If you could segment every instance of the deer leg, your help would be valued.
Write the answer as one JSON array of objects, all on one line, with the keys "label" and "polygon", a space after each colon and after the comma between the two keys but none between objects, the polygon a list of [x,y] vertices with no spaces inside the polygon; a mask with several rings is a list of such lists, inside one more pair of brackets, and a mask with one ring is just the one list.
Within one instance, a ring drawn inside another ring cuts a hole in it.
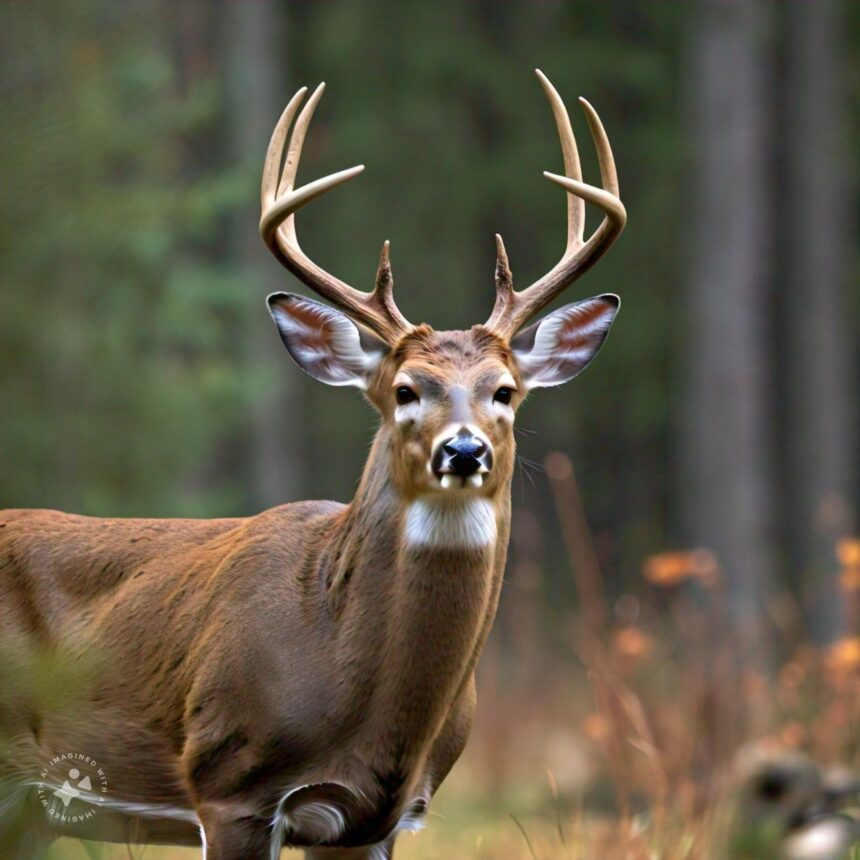
[{"label": "deer leg", "polygon": [[227,807],[206,804],[198,808],[197,812],[201,822],[201,838],[203,849],[203,860],[270,860],[272,835],[271,828],[268,821],[257,817],[240,815],[237,810]]}]

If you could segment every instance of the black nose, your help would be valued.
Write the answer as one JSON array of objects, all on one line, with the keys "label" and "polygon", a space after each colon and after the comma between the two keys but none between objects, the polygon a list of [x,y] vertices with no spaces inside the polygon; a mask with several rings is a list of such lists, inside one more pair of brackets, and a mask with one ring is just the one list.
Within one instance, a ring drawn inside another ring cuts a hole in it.
[{"label": "black nose", "polygon": [[448,466],[453,473],[462,477],[467,477],[476,473],[481,466],[481,457],[487,452],[487,446],[482,440],[474,436],[466,435],[458,435],[443,443],[442,448],[449,457]]}]

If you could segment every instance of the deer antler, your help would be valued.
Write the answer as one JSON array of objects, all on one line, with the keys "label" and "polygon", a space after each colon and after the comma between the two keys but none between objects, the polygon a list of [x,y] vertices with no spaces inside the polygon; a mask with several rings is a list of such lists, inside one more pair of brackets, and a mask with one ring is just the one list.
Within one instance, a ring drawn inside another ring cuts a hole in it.
[{"label": "deer antler", "polygon": [[[609,142],[598,115],[585,99],[580,99],[598,155],[603,188],[597,188],[583,182],[578,152],[568,113],[558,92],[540,70],[535,71],[551,104],[561,142],[565,171],[564,177],[545,171],[544,176],[562,186],[568,193],[567,244],[562,258],[548,273],[522,291],[514,291],[507,257],[501,236],[497,235],[496,304],[486,326],[497,333],[509,338],[527,321],[560,294],[600,258],[620,235],[626,223],[626,211],[620,199],[616,169]],[[584,240],[585,202],[591,202],[604,211],[606,217],[588,240]]]},{"label": "deer antler", "polygon": [[395,304],[389,257],[389,242],[384,244],[373,292],[369,293],[355,289],[321,268],[306,256],[298,242],[295,224],[295,211],[330,190],[348,181],[363,171],[365,166],[360,165],[332,174],[295,189],[294,184],[307,129],[325,86],[320,84],[305,105],[297,119],[284,154],[288,130],[307,91],[306,87],[301,88],[289,102],[275,128],[267,151],[262,178],[260,233],[265,243],[280,262],[307,286],[392,344],[412,328]]}]

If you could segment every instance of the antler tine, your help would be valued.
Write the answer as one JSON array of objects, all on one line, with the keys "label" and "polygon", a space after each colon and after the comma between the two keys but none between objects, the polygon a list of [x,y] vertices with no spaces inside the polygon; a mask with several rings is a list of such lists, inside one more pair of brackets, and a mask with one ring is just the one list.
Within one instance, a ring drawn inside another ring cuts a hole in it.
[{"label": "antler tine", "polygon": [[495,284],[496,288],[496,303],[493,317],[497,315],[501,316],[510,312],[510,305],[514,295],[512,275],[505,246],[501,234],[495,234],[496,250]]},{"label": "antler tine", "polygon": [[[553,113],[562,150],[565,175],[582,182],[581,164],[575,138],[567,109],[557,90],[541,70],[536,68],[535,72],[549,101]],[[574,242],[582,242],[585,224],[585,202],[573,194],[567,197],[568,215],[568,224],[567,243],[568,247]]]},{"label": "antler tine", "polygon": [[585,114],[593,141],[597,152],[603,188],[618,199],[620,192],[615,163],[608,137],[598,114],[591,104],[584,97],[579,97],[579,102]]},{"label": "antler tine", "polygon": [[302,87],[295,94],[285,108],[277,123],[268,146],[264,164],[261,186],[261,206],[263,210],[276,201],[284,142],[296,111],[307,93],[307,87]]},{"label": "antler tine", "polygon": [[[602,189],[583,182],[577,149],[568,114],[558,93],[540,70],[535,70],[550,102],[555,118],[564,157],[565,176],[544,172],[544,176],[563,187],[568,193],[567,241],[565,251],[558,263],[545,275],[522,291],[514,292],[503,246],[497,236],[497,295],[494,310],[486,325],[498,333],[508,337],[555,298],[588,269],[605,253],[622,231],[626,222],[626,211],[620,199],[616,168],[608,138],[596,111],[584,98],[579,99],[587,120],[600,165]],[[584,218],[586,201],[596,205],[605,213],[601,224],[588,240],[584,242]],[[499,274],[500,267],[508,270],[508,276],[504,285],[500,283]]]},{"label": "antler tine", "polygon": [[382,254],[388,277],[382,277],[383,261],[381,261],[375,289],[369,293],[354,288],[322,269],[304,254],[296,236],[295,214],[298,209],[330,190],[348,181],[365,169],[360,165],[332,174],[295,189],[295,180],[307,129],[326,85],[320,84],[300,112],[284,152],[288,131],[298,108],[307,93],[307,88],[302,87],[289,102],[274,130],[265,159],[261,187],[261,210],[260,233],[266,245],[283,265],[310,288],[391,343],[412,327],[394,304],[387,241]]}]

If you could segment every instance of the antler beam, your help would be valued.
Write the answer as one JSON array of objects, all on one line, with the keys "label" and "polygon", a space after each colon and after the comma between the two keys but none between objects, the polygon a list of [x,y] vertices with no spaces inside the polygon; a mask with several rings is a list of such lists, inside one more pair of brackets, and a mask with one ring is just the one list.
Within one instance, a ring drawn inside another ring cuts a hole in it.
[{"label": "antler beam", "polygon": [[[621,234],[626,222],[626,211],[620,199],[616,168],[608,138],[597,113],[584,98],[579,99],[587,120],[598,156],[603,188],[583,183],[578,151],[567,110],[556,89],[540,70],[535,71],[552,107],[562,148],[565,176],[544,172],[545,176],[568,191],[567,242],[565,252],[559,261],[548,273],[522,291],[514,290],[506,253],[501,237],[497,235],[496,300],[493,312],[486,324],[488,328],[508,338],[533,316],[551,302],[598,260]],[[602,223],[586,242],[584,235],[586,201],[596,205],[605,213]]]},{"label": "antler beam", "polygon": [[296,189],[295,180],[308,127],[326,86],[321,82],[299,114],[287,144],[287,135],[296,113],[307,92],[307,87],[301,88],[289,102],[275,128],[267,151],[262,178],[260,232],[264,241],[276,258],[308,287],[392,344],[412,328],[395,304],[389,257],[389,242],[384,244],[374,290],[369,293],[355,289],[318,266],[301,249],[296,235],[295,214],[298,209],[330,190],[352,179],[365,169],[361,164],[322,178]]}]

